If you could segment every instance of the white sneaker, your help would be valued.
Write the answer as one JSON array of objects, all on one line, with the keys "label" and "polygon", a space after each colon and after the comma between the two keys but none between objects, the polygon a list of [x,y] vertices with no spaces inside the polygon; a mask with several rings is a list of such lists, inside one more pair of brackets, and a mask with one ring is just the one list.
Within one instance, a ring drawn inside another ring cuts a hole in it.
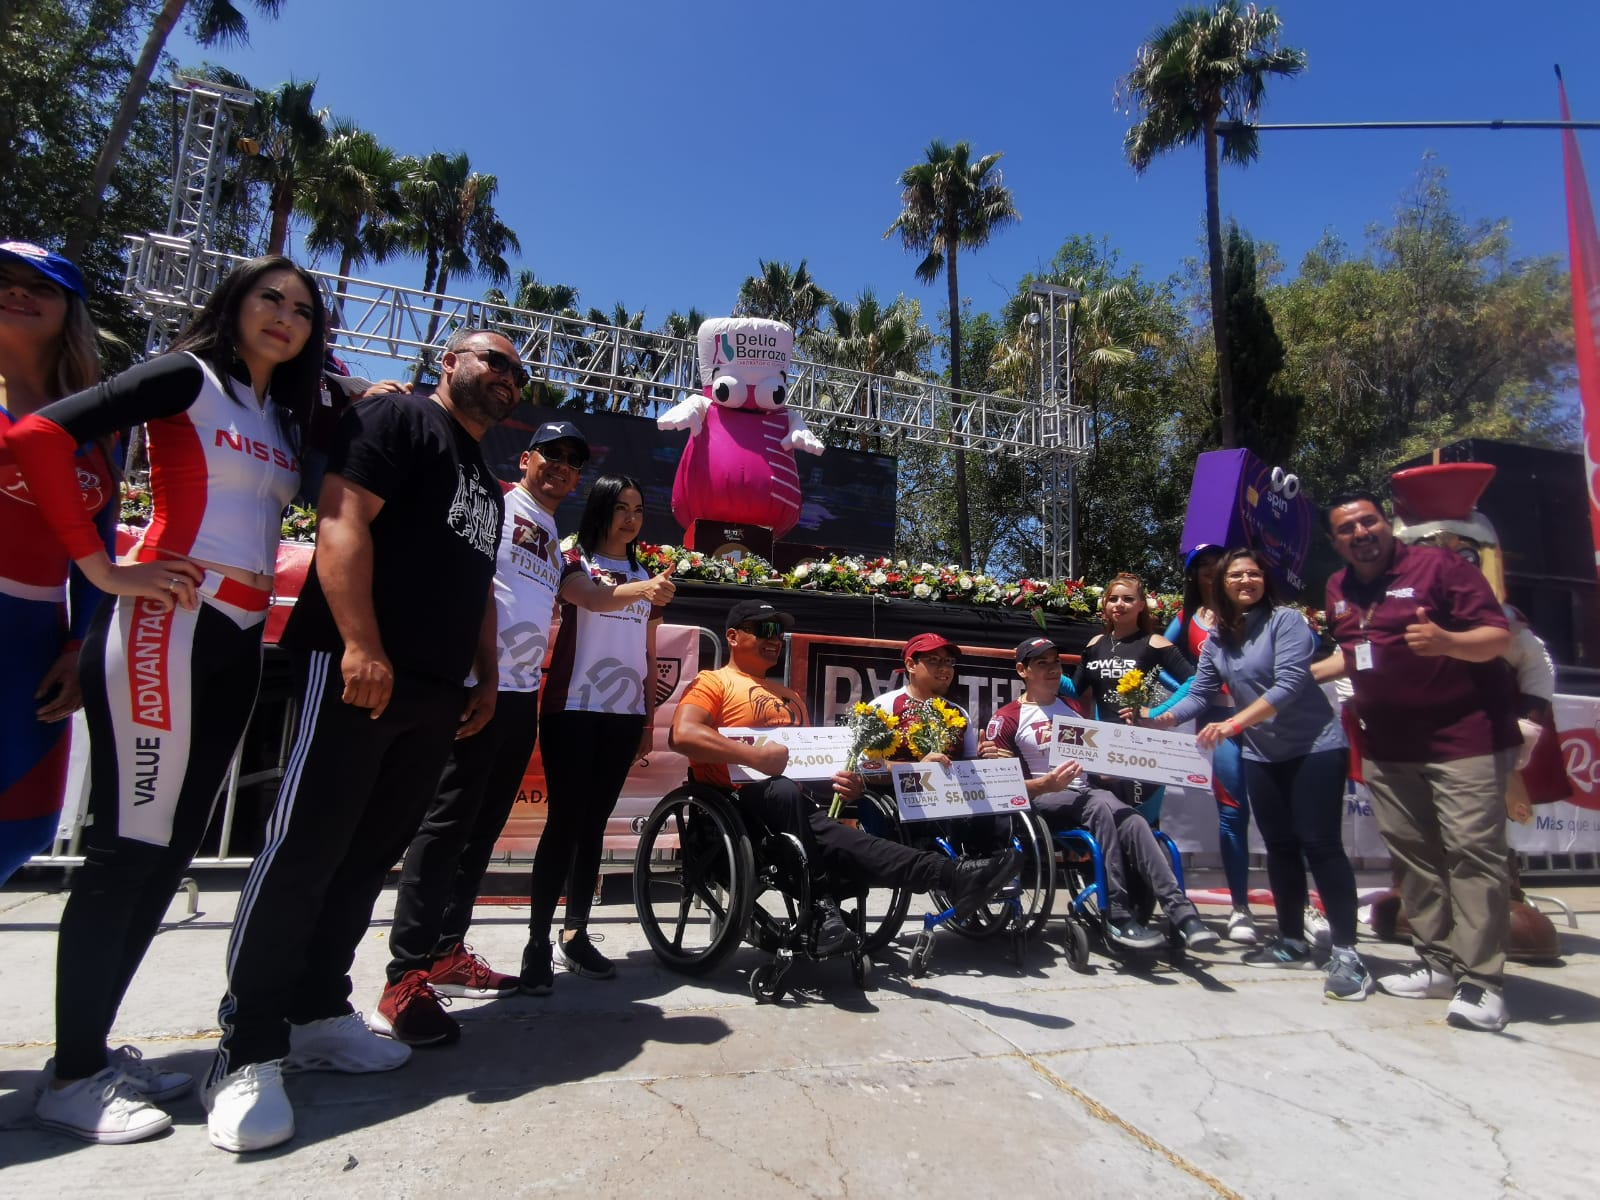
[{"label": "white sneaker", "polygon": [[172,1116],[147,1102],[117,1067],[108,1067],[93,1076],[76,1081],[61,1089],[55,1089],[46,1084],[35,1106],[35,1120],[39,1125],[95,1143],[124,1144],[144,1140],[168,1129],[173,1123]]},{"label": "white sneaker", "polygon": [[1303,919],[1305,939],[1318,949],[1325,951],[1332,949],[1331,930],[1324,914],[1308,904],[1305,909]]},{"label": "white sneaker", "polygon": [[211,1143],[219,1148],[236,1153],[264,1150],[288,1141],[295,1131],[293,1110],[283,1086],[281,1059],[263,1063],[248,1064],[226,1075],[206,1092],[205,1101],[209,1111],[208,1130]]},{"label": "white sneaker", "polygon": [[1401,998],[1422,999],[1443,999],[1451,996],[1454,990],[1454,980],[1450,975],[1436,971],[1426,964],[1422,963],[1408,974],[1392,974],[1379,979],[1377,983],[1378,988],[1389,995]]},{"label": "white sneaker", "polygon": [[143,1060],[142,1053],[132,1045],[124,1045],[111,1052],[109,1058],[110,1064],[119,1068],[134,1089],[150,1102],[157,1103],[173,1100],[189,1092],[194,1086],[194,1077],[184,1072],[163,1070]]},{"label": "white sneaker", "polygon": [[411,1048],[403,1042],[381,1037],[370,1029],[360,1013],[355,1012],[290,1027],[290,1052],[282,1061],[284,1069],[290,1071],[328,1071],[346,1073],[367,1073],[389,1071],[404,1065],[411,1056]]},{"label": "white sneaker", "polygon": [[1497,1032],[1505,1028],[1507,1017],[1503,997],[1499,990],[1465,982],[1456,987],[1445,1018],[1452,1027]]},{"label": "white sneaker", "polygon": [[1226,935],[1228,940],[1241,945],[1254,945],[1258,943],[1259,937],[1249,908],[1233,908],[1227,924]]}]

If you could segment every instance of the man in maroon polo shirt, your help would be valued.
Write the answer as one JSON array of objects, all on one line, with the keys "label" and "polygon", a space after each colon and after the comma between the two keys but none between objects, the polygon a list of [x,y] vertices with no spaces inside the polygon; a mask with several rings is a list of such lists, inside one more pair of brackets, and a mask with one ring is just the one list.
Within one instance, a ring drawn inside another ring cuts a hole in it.
[{"label": "man in maroon polo shirt", "polygon": [[1390,995],[1411,998],[1452,998],[1446,1019],[1457,1027],[1498,1031],[1507,1022],[1501,987],[1507,937],[1509,892],[1504,794],[1519,736],[1515,711],[1516,689],[1502,656],[1509,643],[1507,620],[1481,572],[1447,550],[1398,542],[1378,500],[1370,491],[1348,491],[1333,498],[1326,512],[1331,543],[1348,565],[1327,582],[1327,617],[1341,653],[1314,666],[1318,682],[1349,675],[1361,729],[1363,769],[1379,826],[1397,869],[1397,880],[1421,962],[1412,972],[1379,979],[1378,986]]}]

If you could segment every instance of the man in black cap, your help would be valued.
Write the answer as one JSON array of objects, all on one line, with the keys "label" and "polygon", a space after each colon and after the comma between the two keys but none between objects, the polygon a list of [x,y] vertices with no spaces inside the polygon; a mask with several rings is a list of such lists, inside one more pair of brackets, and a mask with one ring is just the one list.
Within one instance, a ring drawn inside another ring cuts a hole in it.
[{"label": "man in black cap", "polygon": [[1091,787],[1079,764],[1071,760],[1052,766],[1048,758],[1054,718],[1077,716],[1056,693],[1063,670],[1058,646],[1048,638],[1036,635],[1020,643],[1015,650],[1016,669],[1024,684],[1024,695],[1001,707],[990,721],[979,751],[984,757],[1019,757],[1031,803],[1055,833],[1085,827],[1101,847],[1108,895],[1104,898],[1107,933],[1113,941],[1129,949],[1149,949],[1163,945],[1164,937],[1143,925],[1134,913],[1129,892],[1130,874],[1161,901],[1169,923],[1190,949],[1212,949],[1219,937],[1206,927],[1177,881],[1165,852],[1142,815],[1108,791]]},{"label": "man in black cap", "polygon": [[[541,675],[562,568],[555,513],[562,501],[576,489],[590,450],[582,432],[569,421],[541,424],[520,460],[522,476],[507,492],[494,582],[497,640],[497,699],[493,717],[476,735],[457,738],[433,799],[406,854],[397,893],[386,988],[369,1023],[374,1030],[414,1046],[456,1041],[460,1026],[439,1006],[438,995],[484,1000],[518,992],[519,977],[495,971],[464,942],[474,905],[495,844],[509,815],[534,748],[538,725]],[[627,603],[654,585],[671,593],[670,579],[610,588]]]},{"label": "man in black cap", "polygon": [[[690,684],[675,710],[669,744],[690,760],[693,779],[733,792],[752,829],[791,834],[801,842],[819,884],[826,884],[829,873],[867,879],[877,886],[905,886],[918,893],[938,889],[951,897],[958,915],[965,917],[997,891],[1016,871],[1018,855],[1013,847],[991,857],[954,860],[943,854],[917,850],[835,821],[796,782],[781,775],[788,761],[788,748],[773,741],[757,746],[722,736],[718,727],[759,728],[808,725],[805,703],[795,691],[766,678],[782,656],[784,631],[793,627],[793,618],[762,599],[734,604],[725,623],[731,661],[721,669],[701,671]],[[825,954],[843,948],[851,938],[834,899],[823,892],[817,936],[817,952]],[[842,771],[832,776],[832,787],[848,801],[857,798],[864,789],[859,775]],[[727,766],[741,764],[770,778],[734,786]]]}]

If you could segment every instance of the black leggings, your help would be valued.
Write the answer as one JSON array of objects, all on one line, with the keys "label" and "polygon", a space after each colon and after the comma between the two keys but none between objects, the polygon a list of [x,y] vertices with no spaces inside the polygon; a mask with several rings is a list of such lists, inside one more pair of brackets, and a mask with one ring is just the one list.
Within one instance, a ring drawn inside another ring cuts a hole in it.
[{"label": "black leggings", "polygon": [[164,614],[154,602],[119,596],[100,606],[81,651],[80,675],[90,739],[89,819],[84,830],[84,865],[75,871],[59,930],[56,987],[56,1076],[64,1081],[89,1077],[105,1067],[107,1040],[120,1004],[205,833],[230,761],[249,721],[260,681],[262,617],[248,617],[245,627],[207,600],[191,613],[176,608]]},{"label": "black leggings", "polygon": [[1307,903],[1306,870],[1314,877],[1327,917],[1334,946],[1354,947],[1356,939],[1356,893],[1354,873],[1342,845],[1341,823],[1348,758],[1348,751],[1341,747],[1278,762],[1262,762],[1247,758],[1244,763],[1247,790],[1268,854],[1267,868],[1281,937],[1304,940],[1304,909]]},{"label": "black leggings", "polygon": [[606,823],[614,809],[636,755],[644,725],[643,715],[565,711],[545,713],[540,723],[547,797],[546,822],[535,853],[530,882],[530,942],[547,942],[554,913],[564,888],[566,897],[564,930],[579,931],[586,929],[603,850]]}]

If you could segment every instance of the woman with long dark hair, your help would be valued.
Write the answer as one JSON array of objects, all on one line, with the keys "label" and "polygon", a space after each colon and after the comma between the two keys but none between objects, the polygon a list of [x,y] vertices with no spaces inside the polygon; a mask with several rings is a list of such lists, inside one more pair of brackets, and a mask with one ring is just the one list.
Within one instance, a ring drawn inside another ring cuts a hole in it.
[{"label": "woman with long dark hair", "polygon": [[[1241,945],[1255,945],[1259,939],[1249,907],[1249,804],[1240,743],[1236,739],[1224,738],[1215,745],[1212,762],[1212,792],[1217,805],[1220,855],[1232,903],[1226,937]],[[1207,544],[1192,549],[1186,557],[1184,598],[1181,613],[1173,619],[1165,634],[1191,664],[1198,664],[1202,646],[1216,627],[1215,601],[1218,564],[1224,555],[1223,547]],[[1202,725],[1223,721],[1233,715],[1235,702],[1224,687],[1200,716]],[[1151,711],[1155,717],[1177,702],[1177,698]]]},{"label": "woman with long dark hair", "polygon": [[555,949],[555,961],[574,973],[603,980],[615,976],[614,964],[597,950],[586,929],[599,870],[605,827],[633,762],[644,757],[651,747],[655,706],[655,639],[663,608],[675,591],[668,572],[653,577],[639,564],[635,548],[645,518],[642,486],[633,478],[606,474],[595,481],[586,498],[575,547],[567,551],[559,590],[560,624],[545,670],[540,731],[547,788],[546,820],[532,865],[530,931],[521,969],[522,990],[538,996],[554,987],[550,929],[559,896],[566,895],[563,935]]},{"label": "woman with long dark hair", "polygon": [[[0,866],[0,885],[32,855],[47,847],[57,827],[66,782],[71,714],[79,707],[78,654],[100,594],[75,567],[14,464],[4,438],[11,425],[55,400],[93,385],[99,377],[96,337],[81,274],[73,262],[30,243],[0,242],[0,627],[6,631],[8,652],[0,664]],[[80,503],[106,549],[113,547],[117,514],[115,469],[107,437],[76,449],[75,464]]]},{"label": "woman with long dark hair", "polygon": [[1318,642],[1306,621],[1296,610],[1278,605],[1270,577],[1252,550],[1235,548],[1222,557],[1218,569],[1221,585],[1215,596],[1216,627],[1203,646],[1197,671],[1187,696],[1153,722],[1165,728],[1202,714],[1225,685],[1238,706],[1231,716],[1203,725],[1196,739],[1204,750],[1232,737],[1241,739],[1247,784],[1268,854],[1268,872],[1278,921],[1278,936],[1243,955],[1246,965],[1273,968],[1310,968],[1316,965],[1304,922],[1307,868],[1316,881],[1331,931],[1333,951],[1327,964],[1325,996],[1359,1002],[1374,986],[1356,950],[1356,895],[1354,874],[1342,845],[1341,822],[1349,752],[1336,711],[1309,672]]},{"label": "woman with long dark hair", "polygon": [[[1117,684],[1128,671],[1137,669],[1147,674],[1164,672],[1179,684],[1191,678],[1194,672],[1188,661],[1166,637],[1155,633],[1144,585],[1138,576],[1122,572],[1109,581],[1101,595],[1101,620],[1105,632],[1091,639],[1075,671],[1063,677],[1059,693],[1069,698],[1084,698],[1091,702],[1091,715],[1100,720],[1134,722],[1142,715],[1128,707],[1118,693]],[[1164,787],[1144,782],[1096,776],[1094,786],[1103,787],[1139,811],[1152,826],[1159,824]]]},{"label": "woman with long dark hair", "polygon": [[[113,600],[100,606],[82,650],[80,672],[91,743],[89,821],[85,833],[85,863],[75,874],[59,932],[56,999],[57,1053],[35,1113],[41,1124],[95,1142],[133,1142],[167,1129],[172,1119],[154,1104],[189,1090],[190,1076],[145,1065],[131,1046],[109,1054],[106,1042],[120,1002],[204,833],[227,767],[247,725],[259,685],[262,629],[270,599],[283,509],[298,489],[301,438],[320,378],[325,321],[323,303],[309,274],[283,257],[247,261],[228,274],[169,353],[41,409],[12,428],[7,440],[42,512],[82,573]],[[146,425],[153,519],[125,561],[112,561],[83,510],[73,458],[77,445],[138,424]]]}]

